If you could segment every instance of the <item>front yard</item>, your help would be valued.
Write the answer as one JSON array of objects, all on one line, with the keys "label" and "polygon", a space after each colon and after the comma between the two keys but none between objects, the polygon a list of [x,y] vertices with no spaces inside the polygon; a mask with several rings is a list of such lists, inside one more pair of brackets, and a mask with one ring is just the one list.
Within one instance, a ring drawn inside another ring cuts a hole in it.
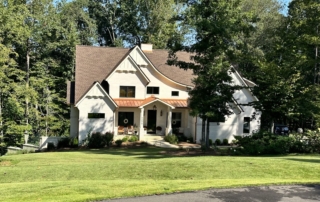
[{"label": "front yard", "polygon": [[149,148],[121,149],[113,148],[111,149],[70,151],[40,153],[5,156],[0,157],[0,188],[1,200],[6,201],[83,201],[166,193],[212,188],[246,186],[269,184],[289,184],[320,183],[320,155],[297,155],[262,157],[203,156],[181,157],[168,156],[166,150],[159,148]]}]

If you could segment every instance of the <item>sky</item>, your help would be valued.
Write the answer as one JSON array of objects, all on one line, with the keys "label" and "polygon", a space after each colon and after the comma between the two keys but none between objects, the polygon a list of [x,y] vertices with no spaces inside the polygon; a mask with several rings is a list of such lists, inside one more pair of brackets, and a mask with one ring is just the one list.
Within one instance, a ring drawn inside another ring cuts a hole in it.
[{"label": "sky", "polygon": [[288,11],[287,7],[288,5],[291,1],[292,0],[278,0],[278,2],[282,3],[280,4],[285,4],[286,5],[283,10],[282,12],[285,16],[286,15]]}]

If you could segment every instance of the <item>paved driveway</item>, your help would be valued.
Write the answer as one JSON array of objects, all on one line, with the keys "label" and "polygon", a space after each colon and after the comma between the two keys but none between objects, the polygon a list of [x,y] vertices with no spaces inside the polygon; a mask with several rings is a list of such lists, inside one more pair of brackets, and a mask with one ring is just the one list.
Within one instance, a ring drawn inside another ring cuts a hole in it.
[{"label": "paved driveway", "polygon": [[277,201],[286,202],[320,202],[320,185],[296,185],[294,186],[271,186],[251,187],[245,188],[223,189],[212,189],[204,191],[193,192],[173,194],[167,195],[157,195],[142,197],[131,198],[110,200],[105,200],[104,202],[110,201],[111,202],[165,202],[169,201],[180,202],[243,202],[279,202]]}]

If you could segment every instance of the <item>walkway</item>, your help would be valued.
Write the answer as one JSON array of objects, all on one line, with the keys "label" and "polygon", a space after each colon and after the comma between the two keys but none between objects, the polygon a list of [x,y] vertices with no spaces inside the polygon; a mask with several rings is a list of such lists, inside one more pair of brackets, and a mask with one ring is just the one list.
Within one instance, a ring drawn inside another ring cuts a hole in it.
[{"label": "walkway", "polygon": [[170,143],[163,140],[164,136],[149,135],[145,135],[144,137],[145,141],[146,142],[150,145],[153,145],[157,147],[167,148],[182,149],[180,148],[187,149],[198,149],[202,147],[198,144],[182,143],[181,143],[177,145],[170,144]]}]

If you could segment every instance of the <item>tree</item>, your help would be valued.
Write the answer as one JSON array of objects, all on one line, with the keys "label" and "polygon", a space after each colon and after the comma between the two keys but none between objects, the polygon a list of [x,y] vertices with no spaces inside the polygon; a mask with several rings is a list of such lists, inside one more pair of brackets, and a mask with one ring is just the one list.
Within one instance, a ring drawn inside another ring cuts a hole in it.
[{"label": "tree", "polygon": [[[185,46],[178,42],[173,40],[171,44],[171,51],[169,64],[178,66],[184,69],[192,69],[197,78],[193,81],[195,88],[190,91],[190,106],[192,109],[191,114],[200,116],[205,123],[207,120],[206,142],[202,136],[202,144],[206,143],[207,149],[209,145],[209,118],[218,117],[223,117],[232,113],[233,93],[242,87],[232,84],[232,78],[230,74],[234,71],[231,66],[236,60],[238,55],[234,54],[241,47],[235,42],[236,36],[242,34],[247,35],[252,28],[251,23],[252,19],[244,13],[240,13],[240,5],[238,0],[222,1],[224,0],[203,0],[201,1],[187,1],[189,8],[185,15],[182,17],[183,23],[192,26],[195,32],[195,43],[189,46]],[[180,50],[189,52],[192,56],[192,62],[179,61],[175,53]],[[204,124],[203,125],[202,131],[204,131]]]},{"label": "tree", "polygon": [[172,35],[176,35],[180,33],[177,24],[172,19],[178,11],[180,6],[179,1],[169,0],[144,0],[146,1],[134,0],[121,1],[119,0],[90,0],[88,5],[90,16],[96,21],[98,37],[98,42],[100,46],[115,46],[134,45],[140,42],[154,44],[155,48],[167,48],[167,43]]}]

